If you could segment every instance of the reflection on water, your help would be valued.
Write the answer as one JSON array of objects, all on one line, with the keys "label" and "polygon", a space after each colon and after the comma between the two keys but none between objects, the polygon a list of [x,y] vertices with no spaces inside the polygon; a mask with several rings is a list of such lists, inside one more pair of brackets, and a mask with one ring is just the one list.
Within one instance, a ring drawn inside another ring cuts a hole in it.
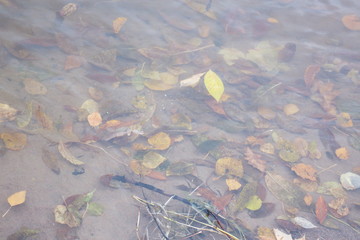
[{"label": "reflection on water", "polygon": [[[305,235],[307,239],[358,239],[360,231],[359,216],[359,164],[356,157],[360,151],[359,114],[360,54],[358,47],[360,8],[358,1],[298,1],[294,0],[242,1],[175,0],[171,1],[76,1],[72,3],[61,1],[33,1],[1,0],[0,5],[1,44],[0,49],[0,114],[1,208],[4,214],[10,205],[14,205],[2,220],[0,228],[1,238],[24,239],[32,234],[34,239],[275,239],[274,234],[289,234],[288,239],[297,239]],[[16,195],[6,200],[10,195],[26,190],[26,197]],[[125,174],[127,182],[117,180]]]}]

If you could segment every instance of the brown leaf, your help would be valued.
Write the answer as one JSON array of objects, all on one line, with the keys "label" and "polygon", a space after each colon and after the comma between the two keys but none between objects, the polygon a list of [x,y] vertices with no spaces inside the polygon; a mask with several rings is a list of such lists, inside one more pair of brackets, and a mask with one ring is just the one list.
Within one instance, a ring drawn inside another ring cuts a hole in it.
[{"label": "brown leaf", "polygon": [[320,66],[318,65],[309,65],[305,70],[304,76],[304,80],[306,87],[310,88],[310,86],[311,88],[316,80],[316,76],[319,72],[320,70]]},{"label": "brown leaf", "polygon": [[314,169],[311,165],[307,165],[302,163],[298,164],[297,164],[292,167],[291,170],[295,172],[296,174],[304,179],[308,179],[312,181],[316,181],[316,169]]},{"label": "brown leaf", "polygon": [[245,156],[245,160],[247,160],[249,165],[250,165],[262,172],[265,172],[266,168],[266,163],[265,161],[261,159],[261,155],[253,153],[253,152],[248,146],[246,149]]},{"label": "brown leaf", "polygon": [[316,206],[315,210],[317,219],[321,225],[323,223],[327,215],[327,211],[328,211],[326,202],[325,201],[321,195],[317,200],[316,205]]},{"label": "brown leaf", "polygon": [[223,211],[226,207],[231,201],[233,197],[233,194],[227,194],[221,197],[217,197],[212,203],[219,211]]},{"label": "brown leaf", "polygon": [[67,55],[64,66],[64,70],[70,70],[82,66],[85,61],[83,57],[76,56],[72,55],[69,55],[68,57]]},{"label": "brown leaf", "polygon": [[58,162],[58,160],[55,154],[51,152],[46,149],[43,149],[42,152],[42,160],[48,168],[50,168],[54,173],[59,174],[60,174],[60,170]]},{"label": "brown leaf", "polygon": [[45,95],[47,92],[47,88],[41,83],[35,80],[26,78],[28,79],[24,79],[23,84],[24,82],[26,92],[32,95]]},{"label": "brown leaf", "polygon": [[42,110],[40,106],[38,106],[37,110],[36,108],[35,116],[37,120],[41,125],[44,129],[46,129],[50,130],[54,129],[53,122],[49,116],[45,113]]}]

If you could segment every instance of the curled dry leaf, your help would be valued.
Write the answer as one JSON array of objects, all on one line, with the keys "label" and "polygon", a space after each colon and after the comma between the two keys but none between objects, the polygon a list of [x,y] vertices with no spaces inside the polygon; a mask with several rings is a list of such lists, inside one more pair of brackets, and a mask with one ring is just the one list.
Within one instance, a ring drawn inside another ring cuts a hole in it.
[{"label": "curled dry leaf", "polygon": [[18,111],[15,109],[11,107],[7,104],[0,103],[0,123],[4,121],[10,120],[14,120],[15,118],[15,116]]},{"label": "curled dry leaf", "polygon": [[237,159],[229,157],[225,157],[217,160],[215,168],[215,171],[217,175],[222,176],[227,175],[225,174],[241,177],[243,176],[243,168],[242,161],[239,159]]},{"label": "curled dry leaf", "polygon": [[4,141],[5,145],[6,148],[12,150],[20,150],[24,148],[27,143],[27,137],[25,134],[21,133],[2,133],[0,136],[3,141]]},{"label": "curled dry leaf", "polygon": [[88,122],[90,126],[95,127],[99,126],[102,122],[102,118],[100,113],[98,112],[94,112],[90,114],[87,117]]},{"label": "curled dry leaf", "polygon": [[360,31],[360,17],[356,15],[346,15],[342,17],[342,22],[347,29],[355,31]]},{"label": "curled dry leaf", "polygon": [[31,79],[24,79],[23,83],[24,83],[25,88],[26,92],[32,95],[45,95],[47,92],[47,88],[41,83],[35,80]]},{"label": "curled dry leaf", "polygon": [[336,156],[340,159],[342,160],[346,160],[350,157],[349,156],[347,149],[344,147],[342,147],[335,150],[335,152]]},{"label": "curled dry leaf", "polygon": [[171,140],[170,136],[167,133],[161,132],[158,133],[152,136],[148,139],[148,143],[153,146],[154,149],[159,150],[164,150],[168,149],[171,144]]},{"label": "curled dry leaf", "polygon": [[64,158],[72,164],[75,165],[82,165],[85,163],[79,160],[74,156],[73,155],[65,145],[62,140],[59,141],[58,150],[62,156]]},{"label": "curled dry leaf", "polygon": [[113,24],[113,29],[114,33],[119,33],[124,24],[126,23],[127,19],[128,18],[123,17],[119,17],[115,19],[112,24]]},{"label": "curled dry leaf", "polygon": [[303,179],[307,179],[312,181],[316,181],[316,169],[315,169],[310,165],[305,164],[301,163],[295,165],[290,169],[293,171],[299,176],[303,178]]}]

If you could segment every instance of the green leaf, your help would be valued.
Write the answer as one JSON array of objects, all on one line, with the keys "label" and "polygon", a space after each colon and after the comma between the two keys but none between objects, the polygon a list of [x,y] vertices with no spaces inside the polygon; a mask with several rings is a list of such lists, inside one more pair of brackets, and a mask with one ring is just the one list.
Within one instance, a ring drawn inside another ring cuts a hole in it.
[{"label": "green leaf", "polygon": [[218,103],[224,91],[224,86],[222,81],[218,75],[214,72],[211,70],[210,70],[205,74],[204,78],[204,82],[205,86],[208,91],[208,92]]},{"label": "green leaf", "polygon": [[252,195],[254,196],[251,196],[248,202],[247,202],[245,207],[250,210],[255,211],[261,208],[262,204],[262,200],[256,195]]},{"label": "green leaf", "polygon": [[99,216],[103,214],[104,210],[104,208],[101,204],[94,202],[90,202],[88,206],[88,210],[87,210],[89,215],[95,216]]}]

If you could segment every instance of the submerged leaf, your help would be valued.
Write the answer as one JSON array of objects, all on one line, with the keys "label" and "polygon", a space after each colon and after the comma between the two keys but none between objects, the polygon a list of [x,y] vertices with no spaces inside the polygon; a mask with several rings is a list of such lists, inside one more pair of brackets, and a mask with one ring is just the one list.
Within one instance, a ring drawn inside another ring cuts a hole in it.
[{"label": "submerged leaf", "polygon": [[153,146],[154,149],[159,150],[164,150],[168,149],[171,143],[171,139],[169,135],[168,134],[163,132],[160,132],[154,135],[149,138],[148,139],[148,143]]},{"label": "submerged leaf", "polygon": [[296,174],[304,179],[308,179],[312,181],[316,181],[316,175],[317,171],[310,165],[305,164],[301,163],[299,164],[297,164],[292,167],[291,170],[293,170]]},{"label": "submerged leaf", "polygon": [[126,23],[127,19],[128,18],[123,17],[120,17],[116,18],[113,22],[113,29],[114,33],[119,33],[124,24]]},{"label": "submerged leaf", "polygon": [[145,154],[142,163],[142,165],[150,169],[152,169],[156,168],[167,159],[160,154],[152,151]]},{"label": "submerged leaf", "polygon": [[21,133],[2,133],[0,136],[0,138],[4,141],[5,145],[6,148],[11,150],[15,150],[15,151],[23,149],[27,143],[27,137],[25,134]]},{"label": "submerged leaf", "polygon": [[218,75],[214,72],[211,70],[210,70],[205,74],[204,79],[204,83],[207,90],[212,97],[218,102],[219,102],[224,91],[224,86],[222,81]]},{"label": "submerged leaf", "polygon": [[17,192],[8,197],[8,199],[7,200],[10,205],[10,206],[14,206],[19,205],[25,202],[26,198],[26,191],[21,191]]},{"label": "submerged leaf", "polygon": [[37,235],[40,231],[35,229],[31,229],[26,227],[21,227],[19,230],[14,233],[10,235],[5,239],[10,240],[25,240],[29,238],[30,237]]},{"label": "submerged leaf", "polygon": [[4,121],[11,120],[15,119],[15,116],[18,111],[15,109],[11,107],[7,104],[0,103],[0,123]]},{"label": "submerged leaf", "polygon": [[220,176],[227,175],[227,174],[230,175],[241,177],[243,176],[243,168],[242,161],[239,159],[237,159],[229,157],[225,157],[217,160],[216,164],[215,169],[216,174]]},{"label": "submerged leaf", "polygon": [[252,211],[255,211],[261,208],[262,204],[262,200],[256,195],[252,195],[254,196],[251,196],[249,200],[246,204],[246,208]]},{"label": "submerged leaf", "polygon": [[265,161],[261,159],[261,155],[253,153],[253,151],[248,147],[247,146],[245,154],[245,158],[251,166],[252,166],[262,172],[265,172],[266,168],[266,163]]},{"label": "submerged leaf", "polygon": [[61,139],[59,142],[58,148],[58,152],[59,151],[63,158],[70,162],[71,164],[78,165],[82,165],[85,163],[79,160],[74,156],[73,155],[65,145]]},{"label": "submerged leaf", "polygon": [[326,202],[325,201],[322,196],[320,196],[317,201],[316,204],[315,211],[317,219],[321,225],[323,223],[327,215],[327,211],[328,211]]}]

